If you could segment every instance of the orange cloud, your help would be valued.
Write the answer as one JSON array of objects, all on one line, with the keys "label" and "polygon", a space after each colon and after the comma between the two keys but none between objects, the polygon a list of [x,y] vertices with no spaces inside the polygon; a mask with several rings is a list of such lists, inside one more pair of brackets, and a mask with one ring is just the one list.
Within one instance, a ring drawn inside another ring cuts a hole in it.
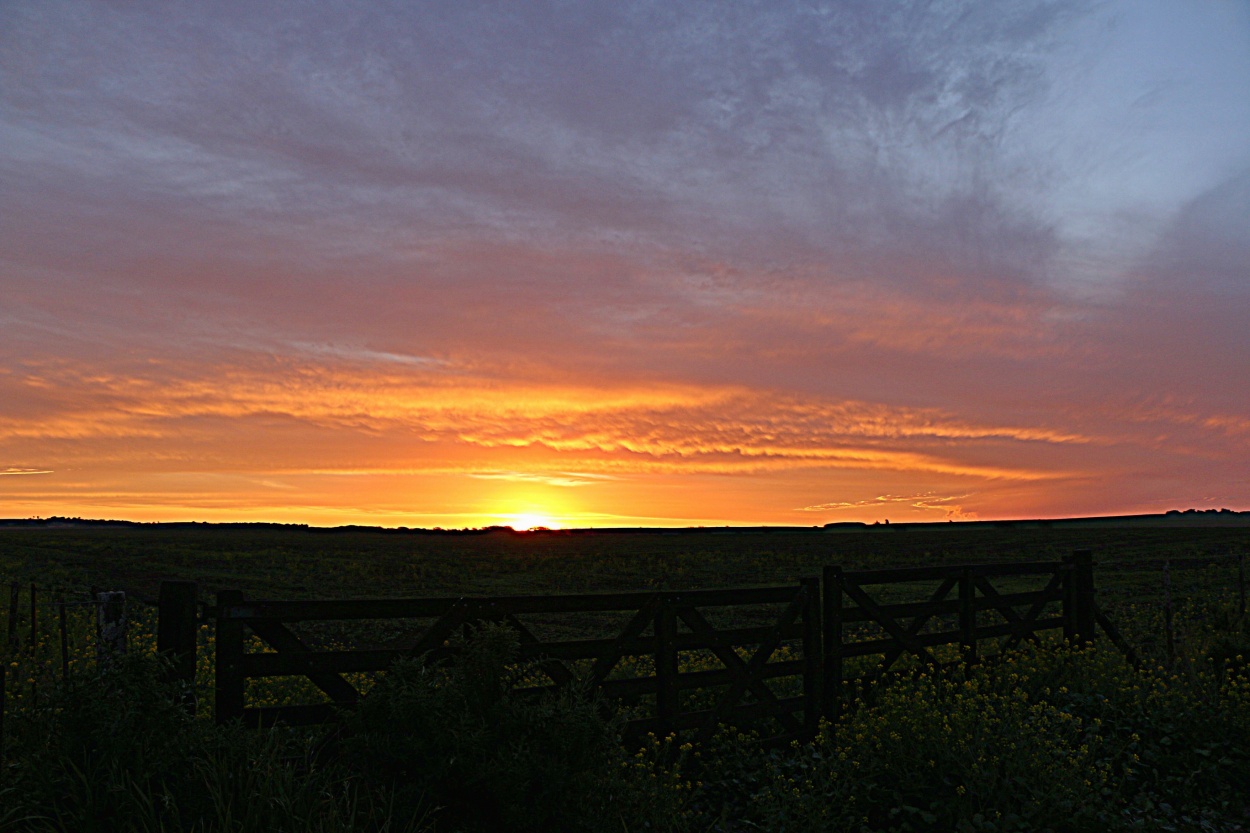
[{"label": "orange cloud", "polygon": [[172,440],[185,435],[188,420],[283,418],[346,434],[416,436],[427,442],[482,450],[544,448],[577,462],[577,467],[591,472],[638,471],[742,472],[816,466],[883,468],[996,478],[1038,479],[1054,473],[1012,466],[969,464],[954,456],[908,447],[915,442],[988,441],[1082,445],[1091,439],[1076,433],[1040,427],[979,424],[936,409],[916,409],[853,401],[836,402],[729,386],[666,385],[562,386],[517,381],[504,385],[482,376],[416,370],[402,374],[291,363],[278,375],[237,367],[213,368],[211,378],[166,378],[65,372],[68,407],[32,419],[0,418],[0,438],[29,440],[130,439]]}]

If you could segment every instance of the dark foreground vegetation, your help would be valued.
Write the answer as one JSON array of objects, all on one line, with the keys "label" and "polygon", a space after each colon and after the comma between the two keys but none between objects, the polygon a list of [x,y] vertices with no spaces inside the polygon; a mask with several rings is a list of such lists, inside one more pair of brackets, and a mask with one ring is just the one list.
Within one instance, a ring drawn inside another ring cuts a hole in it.
[{"label": "dark foreground vegetation", "polygon": [[[72,831],[531,831],[1119,830],[1240,830],[1250,818],[1250,684],[1243,652],[1170,672],[1157,666],[1135,672],[1114,652],[1053,646],[1022,652],[999,664],[934,675],[918,671],[872,693],[810,743],[769,751],[730,729],[705,750],[652,740],[638,753],[619,745],[612,716],[574,691],[538,698],[515,695],[509,683],[525,671],[511,661],[516,639],[509,630],[486,628],[451,667],[427,668],[418,660],[396,666],[337,730],[251,732],[190,717],[152,659],[134,655],[111,670],[58,686],[39,708],[10,721],[0,805],[5,829]],[[1244,632],[1228,634],[1224,649],[1248,650]]]},{"label": "dark foreground vegetation", "polygon": [[[146,543],[142,538],[0,536],[0,575],[72,586],[85,582],[142,591],[151,577],[183,577],[287,597],[631,589],[781,582],[812,573],[823,562],[859,567],[1048,558],[1088,545],[1098,555],[1100,599],[1146,660],[1135,670],[1109,645],[1081,649],[1050,642],[983,665],[937,672],[917,666],[860,695],[810,743],[770,749],[729,728],[704,749],[652,738],[639,751],[617,741],[622,714],[573,690],[545,697],[519,696],[512,685],[527,676],[512,631],[483,627],[451,666],[428,667],[416,659],[392,668],[337,728],[251,732],[188,714],[164,676],[139,619],[128,659],[101,673],[88,658],[72,661],[68,682],[36,651],[7,654],[10,699],[0,771],[0,829],[76,831],[441,831],[1250,830],[1250,639],[1229,554],[1246,545],[1245,531],[1041,531],[943,539],[940,533],[887,533],[628,538],[573,545],[561,536],[483,536],[470,547],[444,552],[389,535],[375,548],[368,536],[191,534]],[[1164,594],[1175,611],[1171,640],[1164,639]]]}]

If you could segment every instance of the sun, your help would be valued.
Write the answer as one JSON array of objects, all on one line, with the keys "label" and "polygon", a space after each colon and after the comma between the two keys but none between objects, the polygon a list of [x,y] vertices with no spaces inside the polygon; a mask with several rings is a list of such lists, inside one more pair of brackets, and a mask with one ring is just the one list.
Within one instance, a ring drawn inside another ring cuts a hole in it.
[{"label": "sun", "polygon": [[561,525],[551,517],[538,513],[522,513],[509,516],[508,525],[515,530],[521,531],[532,530],[537,528],[560,529]]}]

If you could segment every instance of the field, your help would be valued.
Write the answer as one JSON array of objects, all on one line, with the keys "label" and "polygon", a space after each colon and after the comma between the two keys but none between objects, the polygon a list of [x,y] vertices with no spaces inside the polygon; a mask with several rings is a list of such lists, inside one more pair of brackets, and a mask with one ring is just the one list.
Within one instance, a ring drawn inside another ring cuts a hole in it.
[{"label": "field", "polygon": [[[1078,549],[1092,549],[1101,605],[1113,613],[1127,605],[1150,605],[1163,600],[1162,565],[1170,562],[1173,593],[1179,603],[1236,587],[1235,554],[1250,554],[1250,527],[1177,528],[975,529],[879,529],[852,532],[798,531],[569,532],[515,533],[501,530],[475,534],[306,529],[299,527],[168,526],[40,529],[0,529],[0,579],[69,588],[121,589],[140,599],[154,600],[162,579],[195,580],[206,602],[220,589],[239,589],[251,598],[294,599],[581,593],[665,589],[675,590],[780,584],[819,574],[825,564],[839,564],[848,569],[1059,559]],[[1133,636],[1150,644],[1159,636],[1149,629]]]},{"label": "field", "polygon": [[100,528],[0,528],[0,577],[82,588],[94,585],[154,596],[161,579],[195,579],[205,594],[229,587],[263,598],[485,595],[705,588],[785,583],[818,573],[828,563],[851,569],[1026,560],[1054,560],[1082,548],[1094,551],[1099,588],[1112,595],[1147,593],[1165,560],[1182,568],[1239,552],[1250,553],[1250,527],[1130,528],[915,530],[900,528],[854,532],[796,531],[744,532],[711,531],[655,532],[438,533],[318,530],[295,527],[232,527],[203,525]]},{"label": "field", "polygon": [[[454,667],[437,677],[399,675],[356,719],[355,738],[368,752],[303,770],[282,763],[310,735],[206,737],[207,720],[186,720],[153,702],[151,672],[136,667],[101,684],[144,706],[148,717],[123,711],[124,720],[160,719],[185,748],[171,754],[195,771],[195,790],[154,774],[139,809],[88,785],[64,809],[65,822],[9,819],[14,829],[74,829],[103,803],[150,829],[391,830],[503,829],[840,830],[1245,829],[1250,820],[1244,789],[1250,781],[1250,688],[1242,675],[1250,647],[1239,611],[1238,554],[1250,553],[1250,528],[888,529],[857,531],[534,533],[430,533],[261,527],[0,528],[0,579],[67,590],[67,599],[92,586],[152,599],[162,579],[195,579],[206,602],[221,589],[237,589],[254,598],[343,598],[530,594],[753,586],[793,582],[833,563],[851,569],[1058,559],[1080,548],[1094,551],[1099,602],[1146,660],[1136,671],[1108,646],[1090,653],[1052,644],[999,665],[931,676],[915,666],[810,743],[786,752],[758,748],[748,736],[727,735],[705,750],[679,750],[657,738],[636,757],[609,742],[611,726],[575,702],[536,704],[469,697],[482,676],[516,677],[506,645],[480,646],[475,675]],[[46,780],[49,760],[29,752],[34,738],[91,731],[64,723],[64,698],[83,697],[92,674],[89,627],[81,610],[70,615],[73,685],[59,683],[53,617],[40,619],[48,634],[37,660],[13,653],[13,673],[35,687],[10,690],[10,762],[5,776],[28,803],[40,789],[66,790]],[[266,819],[223,821],[222,803],[263,799],[291,804],[287,827]],[[404,725],[422,737],[406,754],[461,764],[415,775],[389,753]],[[110,770],[97,738],[91,752],[67,752],[71,773],[91,762],[101,783],[138,777]],[[268,755],[268,776],[241,792],[231,766]],[[477,782],[494,814],[481,817],[482,796],[467,799],[448,784]],[[132,642],[151,647],[152,616],[140,611]],[[535,799],[535,770],[563,793]],[[528,738],[520,758],[499,759],[516,736]],[[423,784],[418,800],[396,788],[396,778]],[[1169,649],[1164,626],[1164,599],[1175,612]],[[598,808],[592,818],[568,815],[578,803]],[[201,696],[208,701],[209,667],[202,659]],[[280,698],[299,690],[279,687],[257,696]],[[594,753],[583,759],[571,752],[572,739]]]}]

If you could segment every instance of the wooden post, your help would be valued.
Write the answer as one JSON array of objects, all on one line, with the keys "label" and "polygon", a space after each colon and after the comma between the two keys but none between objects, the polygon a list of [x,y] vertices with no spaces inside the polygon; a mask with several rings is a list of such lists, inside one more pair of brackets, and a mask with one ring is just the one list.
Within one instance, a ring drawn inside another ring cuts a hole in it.
[{"label": "wooden post", "polygon": [[20,597],[20,583],[12,582],[10,586],[10,601],[7,626],[8,645],[12,651],[16,651],[20,645],[20,638],[18,621]]},{"label": "wooden post", "polygon": [[66,605],[63,594],[58,606],[59,633],[62,665],[62,676],[63,682],[68,682],[69,678],[69,652],[67,626]]},{"label": "wooden post", "polygon": [[6,738],[5,729],[6,695],[6,683],[8,667],[8,661],[0,663],[0,772],[6,764],[5,757]]},{"label": "wooden post", "polygon": [[37,592],[36,585],[32,582],[29,587],[30,601],[30,620],[29,643],[27,648],[32,664],[32,675],[30,687],[30,708],[33,709],[37,706],[38,686],[34,679],[37,674],[36,654],[38,645],[37,618]]},{"label": "wooden post", "polygon": [[216,597],[217,615],[216,626],[215,695],[214,718],[219,725],[242,717],[244,706],[244,681],[241,662],[244,650],[244,638],[243,625],[239,620],[225,617],[229,607],[244,603],[244,594],[236,590],[221,590]]},{"label": "wooden post", "polygon": [[37,649],[38,639],[37,600],[37,590],[36,585],[32,582],[29,587],[30,601],[30,622],[29,641],[28,650],[33,658]]},{"label": "wooden post", "polygon": [[1175,659],[1175,650],[1172,591],[1171,584],[1170,561],[1165,561],[1163,572],[1166,652],[1167,666],[1170,671],[1173,666]]},{"label": "wooden post", "polygon": [[841,711],[843,672],[842,644],[843,636],[842,609],[843,605],[842,572],[841,566],[824,566],[822,578],[822,602],[821,606],[822,620],[823,666],[822,695],[822,716],[831,721],[836,720]]},{"label": "wooden post", "polygon": [[1062,587],[1062,605],[1063,637],[1066,643],[1073,646],[1076,642],[1074,587],[1074,568],[1072,556],[1062,556],[1062,564],[1061,568],[1064,572]]},{"label": "wooden post", "polygon": [[181,700],[193,714],[196,706],[194,697],[195,687],[198,585],[193,581],[161,581],[158,606],[157,653],[164,656],[170,661],[169,674],[171,681],[179,682],[187,686]]},{"label": "wooden post", "polygon": [[663,594],[657,607],[655,626],[655,662],[657,682],[656,708],[661,737],[667,737],[673,730],[673,723],[678,711],[678,691],[676,685],[676,678],[679,670],[676,646],[676,621],[675,604],[680,598],[673,594]]},{"label": "wooden post", "polygon": [[126,653],[128,632],[126,613],[126,594],[122,591],[107,591],[96,594],[97,610],[97,661],[100,668],[105,669],[113,666],[117,658]]},{"label": "wooden post", "polygon": [[1239,620],[1244,621],[1246,613],[1247,603],[1247,599],[1246,580],[1244,564],[1244,552],[1239,552],[1237,557],[1238,561],[1239,610]]},{"label": "wooden post", "polygon": [[803,613],[803,650],[804,726],[807,740],[814,738],[819,730],[819,723],[823,705],[821,694],[821,643],[820,580],[814,577],[799,580],[805,594]]},{"label": "wooden post", "polygon": [[968,664],[976,663],[977,659],[976,628],[975,587],[972,574],[970,569],[963,569],[959,577],[959,624],[961,651],[963,661]]},{"label": "wooden post", "polygon": [[1070,580],[1072,584],[1072,634],[1073,640],[1077,645],[1082,646],[1093,641],[1095,637],[1095,611],[1092,551],[1088,550],[1075,551],[1071,559],[1072,569]]}]

